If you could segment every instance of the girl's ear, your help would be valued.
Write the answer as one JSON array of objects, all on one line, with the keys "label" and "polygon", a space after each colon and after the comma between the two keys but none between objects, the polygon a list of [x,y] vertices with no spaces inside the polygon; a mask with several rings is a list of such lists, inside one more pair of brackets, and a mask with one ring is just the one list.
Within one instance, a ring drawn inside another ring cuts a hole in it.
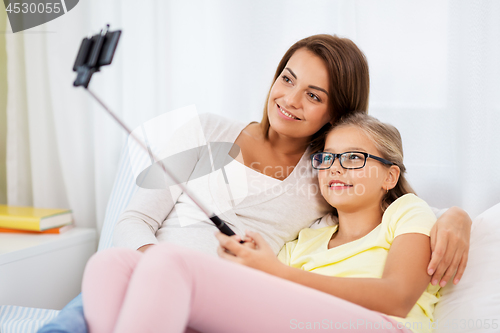
[{"label": "girl's ear", "polygon": [[391,165],[389,169],[385,180],[383,185],[384,189],[388,189],[389,190],[395,187],[399,179],[400,174],[400,170],[398,166],[394,165]]}]

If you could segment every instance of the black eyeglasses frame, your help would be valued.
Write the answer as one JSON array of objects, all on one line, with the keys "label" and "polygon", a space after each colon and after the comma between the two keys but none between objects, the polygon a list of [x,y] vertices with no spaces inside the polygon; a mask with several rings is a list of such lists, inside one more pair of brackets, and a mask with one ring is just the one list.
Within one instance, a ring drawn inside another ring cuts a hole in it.
[{"label": "black eyeglasses frame", "polygon": [[[366,164],[367,158],[371,158],[376,160],[386,165],[393,166],[391,165],[396,165],[396,164],[385,159],[365,152],[355,151],[349,151],[342,153],[336,154],[328,152],[319,152],[315,153],[310,156],[313,169],[320,170],[325,170],[330,169],[333,165],[335,161],[336,157],[339,160],[341,167],[347,170],[353,170],[360,169],[364,168]],[[349,154],[350,153],[358,153],[364,155],[365,157],[364,161],[363,166],[352,168],[347,168],[343,166],[341,156],[345,154]],[[325,168],[318,168],[314,166],[314,156],[318,154],[328,154],[332,156],[333,156],[333,158],[330,166]]]}]

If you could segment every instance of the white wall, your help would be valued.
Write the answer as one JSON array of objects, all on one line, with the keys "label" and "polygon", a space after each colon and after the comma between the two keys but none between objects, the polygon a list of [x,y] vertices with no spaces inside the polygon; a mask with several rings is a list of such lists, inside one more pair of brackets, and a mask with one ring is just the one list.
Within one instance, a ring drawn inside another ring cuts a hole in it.
[{"label": "white wall", "polygon": [[[499,149],[500,137],[500,116],[497,98],[500,91],[500,46],[500,4],[496,1],[351,1],[284,1],[229,1],[178,1],[82,0],[74,9],[58,19],[23,33],[6,35],[12,78],[16,61],[25,67],[27,83],[24,87],[29,103],[22,109],[27,115],[30,130],[27,154],[31,159],[32,183],[21,187],[27,195],[9,194],[9,202],[73,207],[79,225],[101,224],[125,135],[82,90],[71,87],[75,76],[71,69],[81,38],[100,29],[106,24],[124,30],[113,65],[94,76],[91,87],[132,127],[168,110],[195,103],[200,112],[211,112],[245,121],[260,120],[263,104],[277,64],[286,49],[299,39],[318,32],[336,34],[353,39],[365,53],[369,61],[371,78],[370,113],[398,127],[403,135],[409,178],[417,193],[436,207],[461,206],[473,216],[500,201]],[[9,111],[19,110],[12,103]],[[25,49],[14,49],[21,43]]]}]

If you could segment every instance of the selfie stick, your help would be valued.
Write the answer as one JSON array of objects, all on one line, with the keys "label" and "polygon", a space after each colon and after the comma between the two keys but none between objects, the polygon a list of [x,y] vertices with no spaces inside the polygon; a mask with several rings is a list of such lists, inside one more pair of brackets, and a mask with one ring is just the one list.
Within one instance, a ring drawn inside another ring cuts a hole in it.
[{"label": "selfie stick", "polygon": [[[73,69],[77,73],[77,77],[73,84],[75,87],[79,86],[83,86],[90,94],[109,114],[144,150],[148,152],[153,160],[153,164],[158,162],[159,160],[151,151],[88,87],[92,76],[96,72],[100,71],[100,67],[111,64],[112,59],[118,43],[121,34],[121,30],[109,31],[109,23],[99,34],[83,39]],[[221,232],[229,236],[236,235],[224,221],[204,206],[188,188],[182,183],[168,170],[162,162],[160,162],[163,172],[178,185],[182,190],[203,212],[215,225]]]}]

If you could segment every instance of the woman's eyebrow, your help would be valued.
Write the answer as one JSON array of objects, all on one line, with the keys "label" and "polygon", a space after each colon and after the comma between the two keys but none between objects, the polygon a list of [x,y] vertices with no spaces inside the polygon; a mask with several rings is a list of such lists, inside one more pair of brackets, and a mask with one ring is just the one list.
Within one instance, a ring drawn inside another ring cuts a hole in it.
[{"label": "woman's eyebrow", "polygon": [[296,79],[297,79],[297,76],[296,75],[290,68],[286,67],[285,69],[289,71],[292,76]]},{"label": "woman's eyebrow", "polygon": [[[307,86],[312,89],[318,90],[323,92],[328,96],[329,96],[328,92],[324,89],[316,86],[311,85]],[[297,79],[297,78],[296,74],[289,68],[287,67],[284,69],[288,70],[291,75],[296,79]]]},{"label": "woman's eyebrow", "polygon": [[324,92],[327,96],[329,95],[327,91],[325,89],[315,86],[310,85],[309,88],[317,90]]}]

